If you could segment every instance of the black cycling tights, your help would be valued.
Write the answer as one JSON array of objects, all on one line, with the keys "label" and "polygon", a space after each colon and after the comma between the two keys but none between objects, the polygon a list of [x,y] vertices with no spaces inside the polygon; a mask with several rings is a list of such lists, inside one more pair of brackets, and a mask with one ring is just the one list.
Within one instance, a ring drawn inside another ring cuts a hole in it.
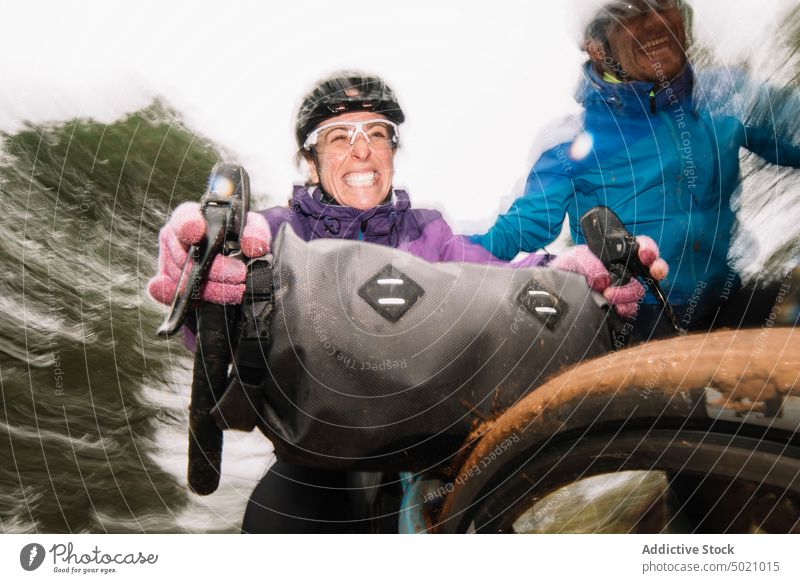
[{"label": "black cycling tights", "polygon": [[358,523],[347,522],[354,518],[352,495],[348,487],[348,471],[325,471],[276,461],[254,490],[245,512],[242,527],[243,533],[339,533],[354,532],[359,529]]}]

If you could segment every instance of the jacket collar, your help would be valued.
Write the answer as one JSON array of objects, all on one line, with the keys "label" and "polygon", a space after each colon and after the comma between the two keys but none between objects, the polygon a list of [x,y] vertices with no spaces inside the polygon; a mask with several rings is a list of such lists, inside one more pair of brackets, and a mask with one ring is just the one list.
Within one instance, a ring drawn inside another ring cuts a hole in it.
[{"label": "jacket collar", "polygon": [[293,196],[290,204],[293,210],[307,218],[314,238],[327,238],[358,239],[360,234],[364,240],[381,240],[386,237],[391,237],[399,228],[406,210],[410,209],[410,201],[407,192],[400,190],[393,190],[393,195],[390,201],[367,210],[361,210],[350,207],[323,203],[321,190],[317,187],[310,188],[296,184],[293,191]]},{"label": "jacket collar", "polygon": [[655,83],[644,81],[634,81],[618,83],[606,82],[595,70],[590,61],[583,65],[583,76],[576,94],[576,100],[586,107],[601,105],[620,112],[640,114],[644,112],[652,114],[665,110],[678,104],[692,107],[692,92],[694,84],[694,75],[692,67],[688,63],[674,79],[660,83]]}]

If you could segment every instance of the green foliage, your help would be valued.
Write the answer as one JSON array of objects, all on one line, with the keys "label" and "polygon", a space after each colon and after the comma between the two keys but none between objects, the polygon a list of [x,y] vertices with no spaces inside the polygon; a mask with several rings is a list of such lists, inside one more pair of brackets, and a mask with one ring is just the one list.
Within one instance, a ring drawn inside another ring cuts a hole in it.
[{"label": "green foliage", "polygon": [[209,171],[220,155],[211,143],[187,129],[174,112],[157,102],[109,125],[82,118],[58,124],[30,125],[12,135],[4,135],[0,169],[0,259],[4,268],[0,273],[0,352],[3,356],[0,440],[0,458],[14,461],[0,468],[0,488],[11,494],[0,497],[0,531],[9,527],[9,517],[25,516],[26,523],[46,532],[159,530],[188,498],[184,489],[155,463],[151,456],[156,429],[170,427],[170,418],[183,415],[175,389],[190,364],[187,351],[179,343],[155,339],[154,331],[164,312],[143,291],[156,266],[157,234],[169,209],[184,200],[199,200]]}]

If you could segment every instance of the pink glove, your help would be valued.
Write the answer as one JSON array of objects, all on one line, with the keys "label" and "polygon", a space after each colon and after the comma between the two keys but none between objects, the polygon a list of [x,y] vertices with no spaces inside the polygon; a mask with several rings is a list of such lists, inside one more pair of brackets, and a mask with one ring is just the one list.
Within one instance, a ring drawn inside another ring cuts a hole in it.
[{"label": "pink glove", "polygon": [[[604,295],[606,299],[622,317],[631,318],[637,313],[639,303],[645,292],[644,287],[636,278],[632,278],[627,284],[610,288],[611,278],[610,274],[597,256],[592,253],[586,245],[580,245],[559,256],[548,265],[552,267],[585,275],[590,287]],[[657,280],[663,279],[668,274],[668,265],[659,255],[658,245],[648,236],[639,236],[635,238],[639,246],[639,258],[645,266],[649,267],[651,275]]]},{"label": "pink glove", "polygon": [[[160,231],[159,242],[158,272],[148,283],[148,292],[156,301],[169,305],[171,304],[190,245],[200,242],[205,235],[206,224],[201,213],[199,203],[186,202],[176,208],[167,224]],[[243,261],[235,257],[217,255],[213,261],[207,275],[201,295],[202,300],[218,304],[240,304],[244,295],[247,270]],[[270,251],[271,233],[266,219],[260,214],[249,212],[240,240],[240,244],[243,254],[251,258],[261,257]],[[186,286],[186,275],[180,289]]]}]

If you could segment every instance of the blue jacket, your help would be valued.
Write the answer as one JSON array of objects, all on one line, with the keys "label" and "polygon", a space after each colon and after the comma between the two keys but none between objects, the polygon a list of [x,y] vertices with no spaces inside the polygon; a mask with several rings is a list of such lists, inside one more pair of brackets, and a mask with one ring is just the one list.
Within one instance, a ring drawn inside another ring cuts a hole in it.
[{"label": "blue jacket", "polygon": [[[573,239],[578,243],[585,242],[579,228],[579,218],[596,204],[611,207],[633,234],[651,236],[660,246],[661,254],[671,268],[664,285],[672,304],[685,305],[701,296],[707,301],[724,292],[738,276],[728,267],[727,259],[735,217],[730,201],[740,185],[739,156],[742,146],[771,162],[800,168],[800,148],[788,141],[779,141],[767,114],[759,118],[757,109],[750,109],[747,127],[735,110],[736,78],[712,74],[696,82],[690,65],[676,78],[656,85],[646,82],[611,83],[603,81],[587,62],[577,98],[586,109],[572,137],[543,153],[530,172],[524,193],[487,233],[470,238],[501,259],[510,260],[520,251],[534,251],[555,240],[567,213]],[[791,125],[792,120],[778,119],[777,125]],[[655,303],[656,299],[648,294],[644,302]]]}]

